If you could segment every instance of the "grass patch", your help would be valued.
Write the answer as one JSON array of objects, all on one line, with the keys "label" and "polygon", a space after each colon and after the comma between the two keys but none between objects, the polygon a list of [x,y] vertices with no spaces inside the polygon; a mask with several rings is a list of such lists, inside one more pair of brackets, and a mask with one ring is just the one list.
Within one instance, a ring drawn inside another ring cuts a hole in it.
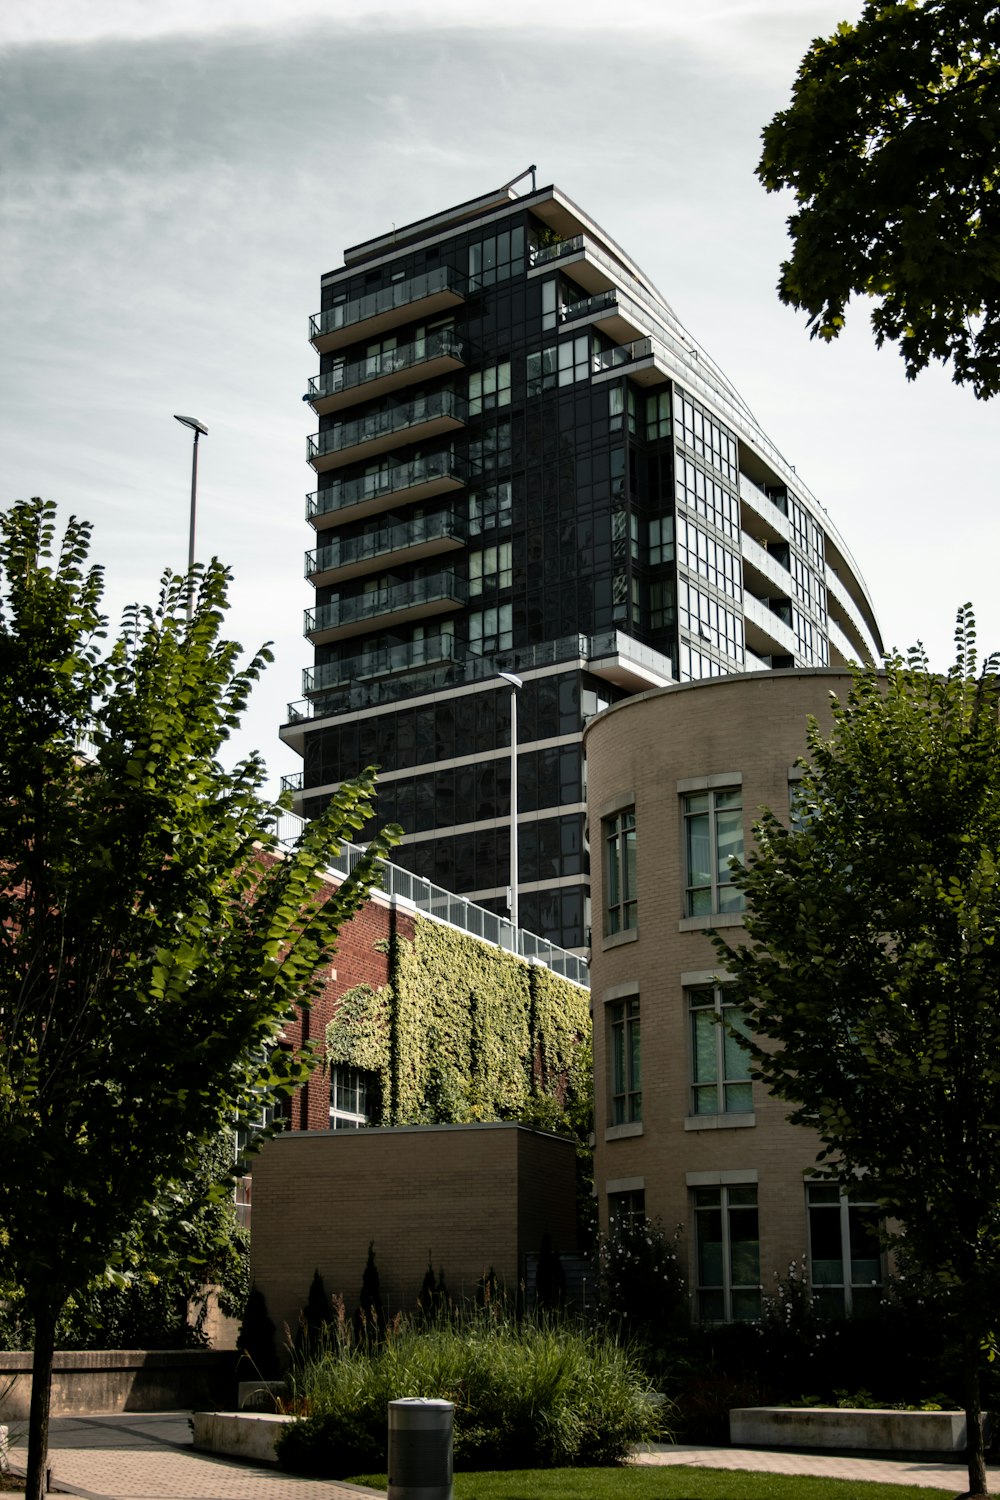
[{"label": "grass patch", "polygon": [[[740,1471],[727,1471],[671,1465],[604,1469],[562,1469],[456,1473],[454,1477],[455,1500],[933,1500],[936,1491],[923,1487]],[[387,1488],[386,1475],[354,1475],[349,1482],[383,1490]]]}]

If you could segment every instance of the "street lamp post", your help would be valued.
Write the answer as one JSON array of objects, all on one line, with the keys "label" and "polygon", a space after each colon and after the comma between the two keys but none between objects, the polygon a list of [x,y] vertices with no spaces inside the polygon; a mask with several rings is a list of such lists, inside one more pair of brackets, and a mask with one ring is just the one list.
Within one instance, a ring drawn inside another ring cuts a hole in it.
[{"label": "street lamp post", "polygon": [[510,706],[510,742],[511,748],[510,771],[510,898],[509,903],[515,949],[518,949],[519,912],[518,907],[518,807],[517,784],[517,694],[523,684],[522,679],[513,673],[500,671],[498,677],[508,683],[511,689]]},{"label": "street lamp post", "polygon": [[193,430],[194,434],[193,442],[189,532],[188,567],[189,584],[187,614],[189,622],[193,615],[193,593],[194,587],[191,576],[194,565],[195,551],[198,447],[199,435],[207,435],[208,428],[196,418],[175,414],[175,420]]}]

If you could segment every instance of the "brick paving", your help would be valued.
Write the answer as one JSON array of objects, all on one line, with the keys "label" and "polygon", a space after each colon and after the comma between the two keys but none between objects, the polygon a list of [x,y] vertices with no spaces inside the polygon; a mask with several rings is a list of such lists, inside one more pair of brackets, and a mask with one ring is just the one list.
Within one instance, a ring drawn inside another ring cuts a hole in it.
[{"label": "brick paving", "polygon": [[[194,1452],[187,1413],[159,1413],[53,1419],[50,1458],[54,1491],[94,1500],[351,1500],[384,1494],[357,1485],[296,1477],[271,1468]],[[635,1462],[646,1465],[689,1465],[708,1468],[907,1484],[959,1494],[968,1489],[965,1467],[955,1460],[915,1459],[681,1445],[652,1446],[637,1455]],[[23,1469],[25,1450],[12,1444],[10,1455],[13,1467]],[[1000,1495],[1000,1468],[991,1468],[991,1490]]]}]

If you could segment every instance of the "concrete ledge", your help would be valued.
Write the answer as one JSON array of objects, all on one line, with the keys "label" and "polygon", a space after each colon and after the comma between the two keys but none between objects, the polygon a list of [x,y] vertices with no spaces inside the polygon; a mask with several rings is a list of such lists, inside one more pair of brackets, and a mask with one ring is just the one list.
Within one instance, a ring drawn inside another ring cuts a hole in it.
[{"label": "concrete ledge", "polygon": [[284,1426],[296,1420],[292,1417],[265,1413],[195,1412],[192,1419],[193,1445],[195,1449],[260,1463],[276,1463],[275,1443]]},{"label": "concrete ledge", "polygon": [[964,1452],[966,1448],[966,1420],[963,1412],[947,1411],[932,1412],[867,1409],[759,1407],[730,1410],[730,1441],[733,1446],[743,1447],[832,1449],[946,1453]]},{"label": "concrete ledge", "polygon": [[[128,1350],[94,1351],[57,1351],[54,1356],[51,1416],[66,1416],[183,1410],[210,1406],[229,1407],[234,1399],[236,1352],[204,1349],[184,1349],[169,1351]],[[0,1422],[21,1421],[29,1412],[32,1353],[0,1351]]]}]

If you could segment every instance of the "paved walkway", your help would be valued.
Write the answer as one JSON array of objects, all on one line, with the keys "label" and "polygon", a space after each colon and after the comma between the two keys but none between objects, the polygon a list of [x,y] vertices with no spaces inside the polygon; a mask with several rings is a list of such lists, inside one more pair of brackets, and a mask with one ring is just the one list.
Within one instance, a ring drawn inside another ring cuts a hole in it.
[{"label": "paved walkway", "polygon": [[[159,1413],[53,1419],[51,1429],[50,1460],[54,1490],[92,1500],[355,1500],[384,1493],[345,1483],[301,1478],[264,1467],[194,1452],[187,1413]],[[637,1456],[637,1463],[652,1465],[689,1465],[707,1468],[912,1484],[959,1494],[967,1490],[967,1473],[960,1463],[695,1446],[653,1446]],[[24,1448],[11,1447],[12,1466],[23,1471]],[[991,1468],[991,1491],[1000,1495],[1000,1467]]]}]

